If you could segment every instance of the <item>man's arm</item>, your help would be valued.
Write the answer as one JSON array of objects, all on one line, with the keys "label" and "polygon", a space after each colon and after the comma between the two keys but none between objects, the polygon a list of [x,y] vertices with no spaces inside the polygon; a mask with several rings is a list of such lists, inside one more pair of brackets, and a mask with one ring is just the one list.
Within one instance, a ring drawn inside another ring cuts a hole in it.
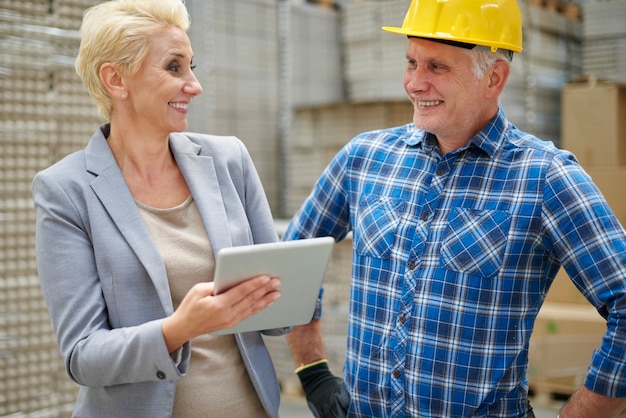
[{"label": "man's arm", "polygon": [[598,394],[583,386],[577,391],[573,395],[563,407],[559,413],[558,418],[616,418],[620,413],[626,409],[626,398],[613,398]]},{"label": "man's arm", "polygon": [[286,338],[291,351],[296,368],[304,366],[326,358],[326,354],[321,327],[320,319],[313,319],[310,323],[295,327],[290,333],[286,334]]},{"label": "man's arm", "polygon": [[320,319],[313,319],[309,324],[298,326],[285,336],[292,352],[297,374],[304,390],[309,408],[316,418],[346,418],[350,399],[349,394],[342,379],[333,375],[328,367],[321,328]]}]

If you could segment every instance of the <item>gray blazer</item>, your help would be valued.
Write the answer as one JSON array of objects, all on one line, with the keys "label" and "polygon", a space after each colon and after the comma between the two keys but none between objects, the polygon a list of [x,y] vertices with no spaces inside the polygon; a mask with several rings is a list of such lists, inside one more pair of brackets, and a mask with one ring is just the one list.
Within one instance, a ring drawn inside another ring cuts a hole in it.
[{"label": "gray blazer", "polygon": [[[36,175],[33,181],[33,195],[36,212],[36,258],[42,288],[68,374],[80,387],[73,417],[170,417],[173,409],[176,381],[187,372],[190,358],[190,344],[186,343],[177,362],[168,354],[161,330],[162,320],[174,313],[164,264],[144,223],[106,140],[109,125],[103,125],[93,136],[84,150],[74,153]],[[242,142],[234,137],[223,137],[186,133],[172,133],[169,139],[171,149],[196,202],[215,252],[224,247],[276,241],[278,239],[264,191],[250,157]],[[277,417],[279,390],[274,367],[259,332],[236,334],[237,344],[253,384],[268,414]],[[287,330],[265,331],[270,335],[280,335]]]}]

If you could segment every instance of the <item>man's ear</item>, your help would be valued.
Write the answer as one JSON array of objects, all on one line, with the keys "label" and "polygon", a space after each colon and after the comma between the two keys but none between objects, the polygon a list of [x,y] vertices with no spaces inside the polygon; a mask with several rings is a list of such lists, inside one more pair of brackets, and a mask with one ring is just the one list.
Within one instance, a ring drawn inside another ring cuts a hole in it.
[{"label": "man's ear", "polygon": [[107,62],[100,67],[99,76],[102,82],[112,99],[124,100],[127,96],[127,89],[121,72],[119,68],[111,63]]},{"label": "man's ear", "polygon": [[510,64],[503,60],[497,60],[490,68],[487,73],[488,81],[487,90],[488,97],[493,98],[497,98],[503,91],[509,76],[510,72]]}]

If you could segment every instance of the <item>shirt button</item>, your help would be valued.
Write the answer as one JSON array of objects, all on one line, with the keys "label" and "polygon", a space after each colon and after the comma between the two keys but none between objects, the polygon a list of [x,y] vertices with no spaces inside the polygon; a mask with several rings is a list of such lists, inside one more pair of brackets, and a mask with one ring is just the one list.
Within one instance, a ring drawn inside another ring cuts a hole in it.
[{"label": "shirt button", "polygon": [[401,374],[401,370],[400,369],[396,369],[393,373],[393,377],[395,378],[399,378]]},{"label": "shirt button", "polygon": [[399,320],[401,324],[403,324],[407,321],[407,317],[404,315],[400,315]]},{"label": "shirt button", "polygon": [[444,174],[444,170],[440,168],[436,170],[436,175],[438,176],[442,176]]},{"label": "shirt button", "polygon": [[166,378],[166,374],[165,373],[161,371],[157,371],[156,375],[158,379],[163,380]]},{"label": "shirt button", "polygon": [[424,221],[428,220],[428,216],[427,214],[423,214],[420,216],[420,220],[423,221]]},{"label": "shirt button", "polygon": [[413,270],[415,267],[415,263],[414,261],[410,261],[407,265],[407,267],[409,270]]}]

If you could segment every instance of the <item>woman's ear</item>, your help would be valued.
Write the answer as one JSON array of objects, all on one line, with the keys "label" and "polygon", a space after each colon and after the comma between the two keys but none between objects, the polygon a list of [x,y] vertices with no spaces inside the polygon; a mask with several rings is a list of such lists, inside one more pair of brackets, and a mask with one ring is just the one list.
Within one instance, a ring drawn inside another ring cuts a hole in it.
[{"label": "woman's ear", "polygon": [[102,82],[112,99],[124,100],[127,96],[127,91],[122,74],[119,68],[111,63],[107,62],[100,67],[99,75]]},{"label": "woman's ear", "polygon": [[493,98],[498,98],[504,89],[510,73],[510,65],[507,61],[503,60],[497,60],[491,67],[488,71],[487,75],[488,79],[488,97]]}]

